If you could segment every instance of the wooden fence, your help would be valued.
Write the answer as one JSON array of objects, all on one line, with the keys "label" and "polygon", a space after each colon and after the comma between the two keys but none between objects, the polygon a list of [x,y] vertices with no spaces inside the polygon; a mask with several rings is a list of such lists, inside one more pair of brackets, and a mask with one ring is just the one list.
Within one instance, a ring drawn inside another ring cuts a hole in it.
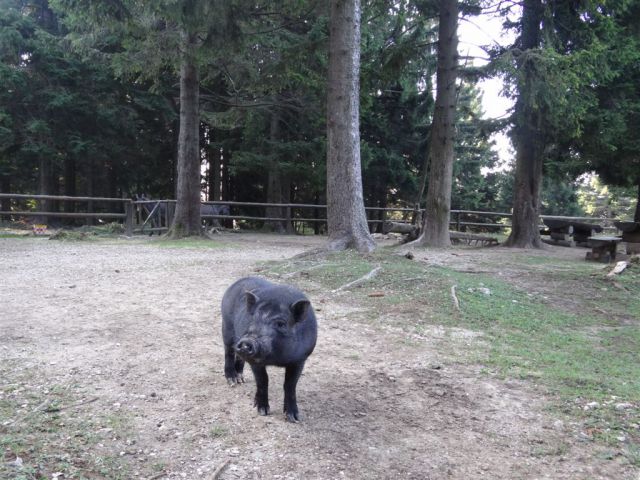
[{"label": "wooden fence", "polygon": [[5,198],[23,200],[35,200],[40,201],[49,200],[62,202],[87,203],[87,208],[96,202],[114,203],[122,205],[121,212],[103,212],[87,211],[83,212],[71,211],[66,210],[53,212],[40,210],[0,210],[0,217],[44,217],[67,218],[90,219],[102,219],[106,218],[111,219],[121,220],[124,225],[125,232],[128,236],[133,234],[133,202],[129,199],[101,197],[79,197],[44,195],[36,195],[14,194],[0,193],[0,199]]},{"label": "wooden fence", "polygon": [[[0,218],[9,217],[45,217],[86,219],[114,219],[123,223],[126,236],[137,233],[165,231],[172,222],[176,200],[133,200],[125,198],[81,197],[0,193],[0,199],[6,198],[18,200],[51,200],[59,202],[73,202],[77,204],[86,204],[85,211],[73,211],[77,205],[72,209],[54,212],[19,208],[15,210],[0,210]],[[228,206],[232,214],[228,215],[205,214],[201,216],[205,220],[232,220],[250,222],[278,222],[301,226],[326,223],[326,214],[322,216],[310,216],[307,212],[326,211],[326,205],[290,203],[271,203],[223,201],[201,202],[206,205]],[[496,231],[511,228],[511,214],[507,213],[464,210],[451,210],[451,225],[455,230]],[[400,223],[410,223],[414,214],[421,215],[422,211],[401,207],[365,207],[370,227],[388,220]],[[614,219],[607,219],[588,217],[545,216],[540,219],[558,219],[599,224],[606,230],[617,230],[613,225]],[[247,214],[247,210],[259,209],[259,213],[266,208],[278,208],[283,214],[276,218],[258,214]],[[117,206],[118,212],[106,212],[88,211],[99,202]],[[154,209],[154,219],[149,215]]]}]

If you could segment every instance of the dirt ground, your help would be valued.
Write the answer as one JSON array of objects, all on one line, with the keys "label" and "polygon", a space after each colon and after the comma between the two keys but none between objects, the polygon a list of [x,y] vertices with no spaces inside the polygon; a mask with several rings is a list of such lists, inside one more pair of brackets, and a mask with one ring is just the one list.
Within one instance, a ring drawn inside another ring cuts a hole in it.
[{"label": "dirt ground", "polygon": [[[551,414],[543,391],[523,382],[494,380],[480,373],[481,368],[454,361],[450,353],[482,340],[467,330],[434,328],[430,334],[408,339],[403,331],[354,320],[348,294],[333,297],[316,292],[310,295],[319,317],[319,339],[298,386],[298,403],[304,420],[298,424],[286,423],[281,412],[283,371],[270,369],[270,403],[274,413],[267,417],[258,416],[252,404],[254,383],[249,372],[246,384],[230,388],[224,378],[219,306],[224,290],[238,277],[253,273],[258,262],[288,258],[322,241],[314,238],[227,234],[221,236],[222,248],[159,247],[148,240],[93,242],[60,242],[43,239],[0,239],[0,360],[10,362],[19,370],[39,372],[35,381],[67,386],[77,404],[67,412],[79,417],[124,415],[130,423],[126,435],[103,435],[91,453],[125,458],[133,478],[242,479],[640,479],[639,474],[616,460],[605,460],[595,445],[582,441],[573,428]],[[475,255],[505,256],[504,250],[427,251],[423,258],[429,262],[473,268]],[[554,249],[544,255],[585,255],[582,250]],[[38,406],[24,405],[24,413]]]}]

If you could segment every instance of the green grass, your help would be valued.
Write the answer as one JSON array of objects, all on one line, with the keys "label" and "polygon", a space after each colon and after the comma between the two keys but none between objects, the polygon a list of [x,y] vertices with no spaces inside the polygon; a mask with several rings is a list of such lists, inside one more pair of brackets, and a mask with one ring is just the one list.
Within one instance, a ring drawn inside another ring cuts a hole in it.
[{"label": "green grass", "polygon": [[214,425],[209,431],[209,436],[212,438],[220,438],[224,436],[228,433],[227,429],[222,426],[218,425]]},{"label": "green grass", "polygon": [[148,243],[151,245],[161,248],[177,248],[200,249],[221,248],[230,246],[228,244],[214,240],[203,238],[188,238],[177,240],[169,240],[161,238]]},{"label": "green grass", "polygon": [[[127,459],[119,456],[119,448],[130,431],[128,418],[122,414],[88,416],[84,410],[91,405],[64,408],[86,400],[73,393],[73,385],[48,384],[46,378],[42,378],[37,371],[24,369],[16,362],[6,361],[0,370],[0,377],[5,382],[0,389],[0,478],[20,480],[51,479],[53,473],[62,472],[64,478],[86,479],[90,478],[131,479]],[[98,447],[100,443],[113,446],[104,448]],[[15,464],[17,458],[20,465]]]},{"label": "green grass", "polygon": [[[477,344],[473,353],[458,361],[469,361],[483,364],[486,372],[504,378],[518,378],[533,382],[554,398],[556,408],[589,426],[596,440],[611,446],[620,446],[619,436],[627,438],[624,454],[631,463],[638,464],[640,457],[640,431],[631,425],[640,424],[638,409],[618,410],[614,404],[622,402],[640,403],[640,266],[636,265],[613,281],[606,278],[606,270],[591,263],[559,260],[536,255],[517,255],[508,259],[509,267],[531,276],[534,285],[557,285],[561,290],[550,295],[518,288],[515,283],[496,275],[458,272],[447,268],[429,266],[383,250],[372,255],[363,256],[352,253],[333,254],[305,263],[287,263],[269,264],[267,273],[279,275],[296,272],[294,283],[321,292],[334,289],[364,275],[380,264],[384,269],[373,280],[335,299],[357,305],[365,310],[352,316],[355,320],[375,324],[382,318],[408,331],[420,332],[427,325],[440,325],[482,332],[482,342]],[[450,291],[454,284],[461,311],[454,310]],[[584,404],[597,401],[602,408],[584,410]],[[382,298],[366,298],[374,291],[384,291]],[[489,289],[490,295],[483,294],[478,288]],[[572,307],[563,300],[572,299]]]},{"label": "green grass", "polygon": [[15,238],[28,238],[28,235],[26,234],[5,233],[4,233],[0,233],[0,239],[5,238],[5,239],[8,238],[14,239]]},{"label": "green grass", "polygon": [[458,276],[459,296],[463,313],[457,321],[467,327],[480,329],[490,336],[492,340],[487,362],[504,375],[541,378],[551,387],[568,396],[584,396],[598,400],[614,395],[632,399],[640,399],[640,383],[629,380],[640,377],[640,364],[636,354],[640,349],[640,330],[638,326],[614,326],[609,319],[589,313],[584,315],[570,313],[534,296],[530,296],[506,283],[485,278],[483,282],[491,291],[490,296],[469,292],[473,279]]},{"label": "green grass", "polygon": [[73,242],[94,240],[95,238],[93,233],[83,231],[61,230],[49,236],[49,240],[65,241],[69,241]]}]

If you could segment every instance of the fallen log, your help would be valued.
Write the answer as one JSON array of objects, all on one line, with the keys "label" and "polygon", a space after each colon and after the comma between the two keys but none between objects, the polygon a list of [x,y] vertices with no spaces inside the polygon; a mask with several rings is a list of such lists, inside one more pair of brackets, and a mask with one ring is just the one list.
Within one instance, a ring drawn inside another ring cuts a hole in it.
[{"label": "fallen log", "polygon": [[408,223],[404,223],[388,221],[384,221],[383,224],[383,233],[385,234],[389,233],[414,234],[416,235],[416,239],[419,231],[419,226]]},{"label": "fallen log", "polygon": [[481,244],[483,246],[498,245],[498,238],[481,235],[453,231],[449,231],[452,243],[458,243],[463,242],[469,245],[475,242],[475,245]]},{"label": "fallen log", "polygon": [[[482,246],[497,245],[498,241],[497,238],[484,235],[474,234],[464,232],[450,231],[450,238],[453,243],[465,243],[470,245],[474,244],[476,245],[481,244]],[[407,242],[417,239],[420,233],[418,225],[412,225],[414,224],[385,221],[383,224],[383,233],[399,233],[408,235]]]},{"label": "fallen log", "polygon": [[614,276],[622,273],[629,265],[629,263],[625,261],[618,261],[615,266],[607,275],[607,277],[614,277]]}]

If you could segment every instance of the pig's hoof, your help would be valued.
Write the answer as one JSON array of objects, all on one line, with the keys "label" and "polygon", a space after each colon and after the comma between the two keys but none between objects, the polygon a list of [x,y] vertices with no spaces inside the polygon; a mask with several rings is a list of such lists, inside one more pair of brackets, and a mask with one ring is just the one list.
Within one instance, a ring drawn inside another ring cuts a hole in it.
[{"label": "pig's hoof", "polygon": [[270,414],[270,408],[268,400],[268,396],[266,399],[264,396],[256,394],[254,401],[254,407],[257,407],[257,410],[260,415],[265,416]]},{"label": "pig's hoof", "polygon": [[285,415],[286,420],[293,423],[297,423],[300,422],[300,417],[297,408],[295,409],[289,410],[285,407],[283,410]]},{"label": "pig's hoof", "polygon": [[285,417],[288,422],[295,423],[299,423],[300,421],[299,414],[291,412],[286,412],[285,415]]},{"label": "pig's hoof", "polygon": [[235,377],[228,377],[227,380],[229,386],[233,387],[237,384],[244,383],[244,379],[243,379],[242,375],[239,375]]}]

